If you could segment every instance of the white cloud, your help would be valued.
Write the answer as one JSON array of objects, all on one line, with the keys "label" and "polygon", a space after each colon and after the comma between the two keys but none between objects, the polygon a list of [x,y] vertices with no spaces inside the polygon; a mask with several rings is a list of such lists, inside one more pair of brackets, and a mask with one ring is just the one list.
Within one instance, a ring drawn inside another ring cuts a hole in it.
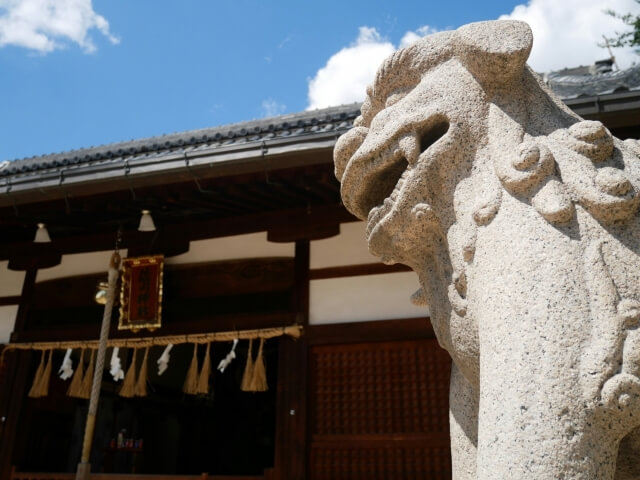
[{"label": "white cloud", "polygon": [[[359,35],[355,42],[351,45],[342,49],[331,57],[325,66],[318,70],[314,78],[309,80],[308,91],[308,109],[324,108],[330,106],[362,101],[365,95],[366,86],[373,81],[377,69],[384,59],[397,49],[391,42],[382,38],[375,28],[364,26],[359,28]],[[432,27],[424,26],[414,31],[406,32],[400,43],[400,47],[406,46],[427,34],[437,32]]]},{"label": "white cloud", "polygon": [[282,104],[271,98],[262,101],[261,108],[262,106],[262,112],[264,117],[271,117],[279,115],[286,111],[286,105]]},{"label": "white cloud", "polygon": [[[533,30],[535,44],[528,62],[537,72],[544,72],[582,65],[591,65],[597,60],[608,58],[609,52],[597,45],[603,41],[603,35],[611,37],[630,28],[617,19],[605,14],[605,10],[612,10],[622,14],[632,12],[637,15],[640,11],[640,5],[634,0],[530,0],[527,4],[517,5],[510,14],[502,15],[500,19],[516,19],[528,22]],[[375,28],[360,27],[359,35],[355,43],[336,52],[308,83],[308,109],[312,109],[361,101],[364,99],[366,86],[373,81],[378,65],[397,48],[390,42],[382,38]],[[639,61],[640,57],[630,48],[613,49],[619,67],[624,69]],[[400,41],[399,48],[405,47],[427,34],[436,33],[438,29],[426,25],[414,31],[406,32]]]},{"label": "white cloud", "polygon": [[[525,5],[517,5],[510,14],[501,16],[502,19],[516,19],[526,21],[531,26],[534,36],[534,45],[528,62],[535,71],[544,72],[582,65],[591,65],[597,60],[608,58],[609,54],[607,50],[596,45],[603,42],[603,35],[614,36],[616,31],[624,31],[628,28],[619,20],[605,14],[604,10],[610,9],[620,13],[639,12],[640,6],[633,0],[531,0]],[[631,48],[613,50],[620,68],[628,68],[638,57]]]},{"label": "white cloud", "polygon": [[399,48],[404,48],[410,45],[424,36],[436,33],[440,30],[427,25],[421,27],[414,31],[409,31],[405,33],[400,42]]},{"label": "white cloud", "polygon": [[356,101],[363,101],[366,87],[372,80],[378,67],[383,60],[395,50],[394,44],[383,40],[375,29],[364,26],[360,28],[358,37],[355,43],[342,49],[331,57],[325,66],[318,71],[313,79],[309,80],[308,91],[308,109],[313,109],[355,102]]},{"label": "white cloud", "polygon": [[108,20],[94,12],[91,0],[0,0],[0,46],[13,45],[44,53],[50,52],[56,49],[64,48],[67,42],[75,43],[87,53],[95,52],[96,47],[89,33],[91,29],[96,29],[106,37],[113,45],[119,43],[119,39],[110,33]]}]

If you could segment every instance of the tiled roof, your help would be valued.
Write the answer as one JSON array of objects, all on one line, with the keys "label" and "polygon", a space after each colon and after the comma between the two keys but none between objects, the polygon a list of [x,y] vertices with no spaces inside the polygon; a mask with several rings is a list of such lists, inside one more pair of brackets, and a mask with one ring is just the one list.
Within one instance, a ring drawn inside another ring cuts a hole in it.
[{"label": "tiled roof", "polygon": [[[230,147],[268,142],[279,139],[290,139],[295,141],[325,136],[333,132],[338,135],[351,128],[354,119],[359,115],[360,103],[347,105],[239,123],[111,144],[28,158],[0,163],[0,177],[38,176],[41,172],[63,170],[75,167],[102,167],[130,161],[154,162],[175,154],[205,151],[212,152]],[[640,64],[626,70],[593,74],[582,73],[582,69],[569,69],[545,75],[545,80],[552,90],[564,100],[628,91],[640,90]]]},{"label": "tiled roof", "polygon": [[0,177],[75,166],[101,165],[132,160],[159,158],[166,154],[173,153],[177,151],[192,152],[202,149],[210,149],[250,143],[259,143],[279,139],[285,139],[295,137],[301,139],[311,136],[333,132],[340,133],[349,129],[360,112],[360,103],[346,105],[233,124],[111,144],[28,158],[0,163]]},{"label": "tiled roof", "polygon": [[636,65],[628,69],[592,74],[586,72],[582,74],[570,74],[579,69],[566,70],[550,73],[545,76],[545,80],[551,89],[564,100],[572,99],[580,97],[590,97],[615,93],[640,90],[640,65]]}]

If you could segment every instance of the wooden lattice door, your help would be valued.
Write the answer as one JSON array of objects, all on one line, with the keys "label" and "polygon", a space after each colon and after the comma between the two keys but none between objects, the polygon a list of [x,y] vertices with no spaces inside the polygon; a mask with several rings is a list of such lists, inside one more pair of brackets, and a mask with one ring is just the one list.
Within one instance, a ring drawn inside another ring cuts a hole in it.
[{"label": "wooden lattice door", "polygon": [[429,479],[442,480],[451,478],[451,471],[448,426],[448,390],[451,361],[447,353],[440,348],[434,339],[422,340],[330,345],[317,345],[311,348],[311,436],[309,478],[313,480],[373,479]]}]

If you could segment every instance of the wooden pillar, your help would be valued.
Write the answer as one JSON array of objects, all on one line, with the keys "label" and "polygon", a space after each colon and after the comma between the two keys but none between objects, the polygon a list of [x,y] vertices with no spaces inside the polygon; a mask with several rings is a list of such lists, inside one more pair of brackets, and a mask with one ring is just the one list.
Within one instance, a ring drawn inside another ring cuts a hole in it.
[{"label": "wooden pillar", "polygon": [[298,240],[295,245],[294,282],[293,308],[296,313],[297,323],[306,326],[308,325],[309,309],[309,285],[310,253],[310,242],[307,240]]},{"label": "wooden pillar", "polygon": [[[274,478],[281,480],[304,480],[307,475],[308,446],[307,437],[307,370],[308,344],[305,335],[297,340],[286,337],[281,337],[279,352],[277,405],[276,420],[276,437]],[[308,323],[309,309],[309,257],[310,249],[308,240],[300,240],[296,242],[295,255],[293,308],[298,323],[306,327]]]},{"label": "wooden pillar", "polygon": [[[0,432],[0,480],[9,480],[11,472],[11,465],[16,435],[26,388],[30,362],[32,354],[29,350],[6,353],[6,363],[3,367],[6,378],[0,388],[0,418],[2,425]],[[37,269],[28,269],[25,276],[19,306],[12,336],[14,338],[27,328],[29,311],[32,300],[37,273]]]}]

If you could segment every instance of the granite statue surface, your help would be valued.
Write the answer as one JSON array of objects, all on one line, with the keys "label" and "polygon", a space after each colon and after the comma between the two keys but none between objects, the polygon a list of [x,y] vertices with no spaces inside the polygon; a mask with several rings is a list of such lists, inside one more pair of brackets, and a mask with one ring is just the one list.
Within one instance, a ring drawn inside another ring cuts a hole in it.
[{"label": "granite statue surface", "polygon": [[600,122],[583,120],[569,110],[526,64],[533,40],[529,25],[512,20],[471,24],[427,37],[387,58],[379,69],[353,128],[338,140],[334,153],[336,177],[341,181],[344,206],[367,223],[368,249],[387,263],[404,263],[417,273],[421,287],[412,297],[415,302],[428,304],[437,338],[453,359],[449,408],[454,479],[567,479],[639,479],[640,423],[640,238],[640,143],[616,139]]}]

